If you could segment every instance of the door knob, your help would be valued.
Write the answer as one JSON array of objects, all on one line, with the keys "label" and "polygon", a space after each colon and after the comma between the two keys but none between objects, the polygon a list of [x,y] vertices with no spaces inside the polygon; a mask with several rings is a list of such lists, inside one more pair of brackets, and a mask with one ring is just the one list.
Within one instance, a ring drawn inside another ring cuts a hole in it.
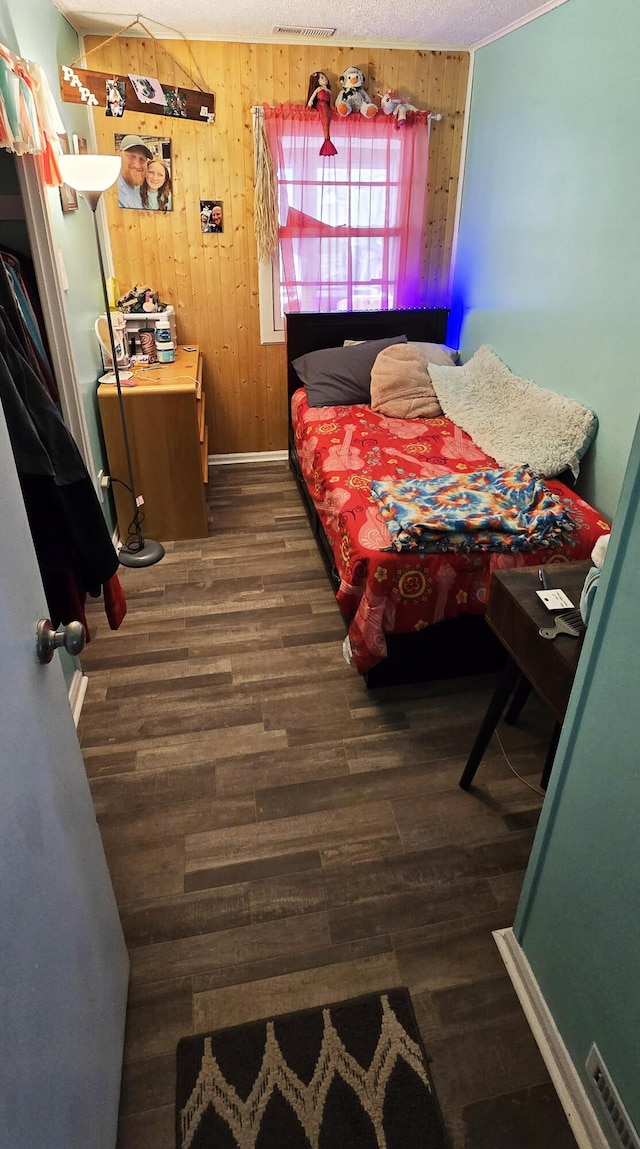
[{"label": "door knob", "polygon": [[55,629],[52,624],[50,619],[39,619],[37,626],[37,635],[36,652],[39,663],[44,665],[50,663],[57,648],[64,647],[70,655],[79,655],[85,646],[85,628],[80,622],[74,621]]}]

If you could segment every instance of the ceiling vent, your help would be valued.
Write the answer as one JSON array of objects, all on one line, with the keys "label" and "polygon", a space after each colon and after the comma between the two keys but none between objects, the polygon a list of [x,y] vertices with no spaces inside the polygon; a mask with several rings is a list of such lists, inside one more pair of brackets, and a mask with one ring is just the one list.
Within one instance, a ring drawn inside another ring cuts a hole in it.
[{"label": "ceiling vent", "polygon": [[623,1104],[609,1072],[595,1043],[591,1048],[586,1063],[586,1068],[608,1119],[609,1129],[613,1134],[615,1145],[629,1149],[640,1149],[640,1139]]},{"label": "ceiling vent", "polygon": [[272,34],[299,37],[330,38],[336,34],[336,28],[318,27],[288,26],[274,26],[272,29]]}]

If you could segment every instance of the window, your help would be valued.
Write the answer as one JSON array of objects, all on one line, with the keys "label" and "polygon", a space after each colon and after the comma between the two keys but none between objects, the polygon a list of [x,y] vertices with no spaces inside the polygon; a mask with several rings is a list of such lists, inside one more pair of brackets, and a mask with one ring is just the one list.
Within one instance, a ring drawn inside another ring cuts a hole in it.
[{"label": "window", "polygon": [[[265,109],[265,123],[278,181],[279,259],[276,263],[277,283],[273,309],[274,331],[283,311],[316,311],[386,309],[424,305],[426,286],[424,260],[428,153],[428,114],[417,113],[412,124],[398,130],[395,119],[380,114],[369,121],[356,114],[331,119],[331,137],[339,153],[334,157],[319,156],[323,130],[315,110],[287,104]],[[265,269],[262,281],[269,278]]]}]

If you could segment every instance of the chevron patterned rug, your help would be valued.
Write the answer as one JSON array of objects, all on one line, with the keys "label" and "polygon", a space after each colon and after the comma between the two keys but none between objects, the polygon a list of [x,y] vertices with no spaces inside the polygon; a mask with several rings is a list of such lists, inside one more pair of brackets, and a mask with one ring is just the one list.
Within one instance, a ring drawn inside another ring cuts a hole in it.
[{"label": "chevron patterned rug", "polygon": [[179,1041],[177,1057],[176,1149],[446,1149],[448,1142],[429,1075],[426,1056],[407,989],[394,989],[389,992],[281,1016]]}]

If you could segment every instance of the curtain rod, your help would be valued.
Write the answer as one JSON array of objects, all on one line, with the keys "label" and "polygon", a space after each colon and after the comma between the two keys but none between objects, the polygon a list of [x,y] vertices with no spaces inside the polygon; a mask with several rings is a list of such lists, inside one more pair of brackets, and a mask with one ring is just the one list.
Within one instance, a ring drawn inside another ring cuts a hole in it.
[{"label": "curtain rod", "polygon": [[[437,122],[442,121],[443,117],[442,113],[436,113],[428,112],[428,118]],[[263,105],[253,105],[250,109],[252,115],[256,115],[263,112]],[[300,107],[306,107],[306,105],[301,104]]]}]

